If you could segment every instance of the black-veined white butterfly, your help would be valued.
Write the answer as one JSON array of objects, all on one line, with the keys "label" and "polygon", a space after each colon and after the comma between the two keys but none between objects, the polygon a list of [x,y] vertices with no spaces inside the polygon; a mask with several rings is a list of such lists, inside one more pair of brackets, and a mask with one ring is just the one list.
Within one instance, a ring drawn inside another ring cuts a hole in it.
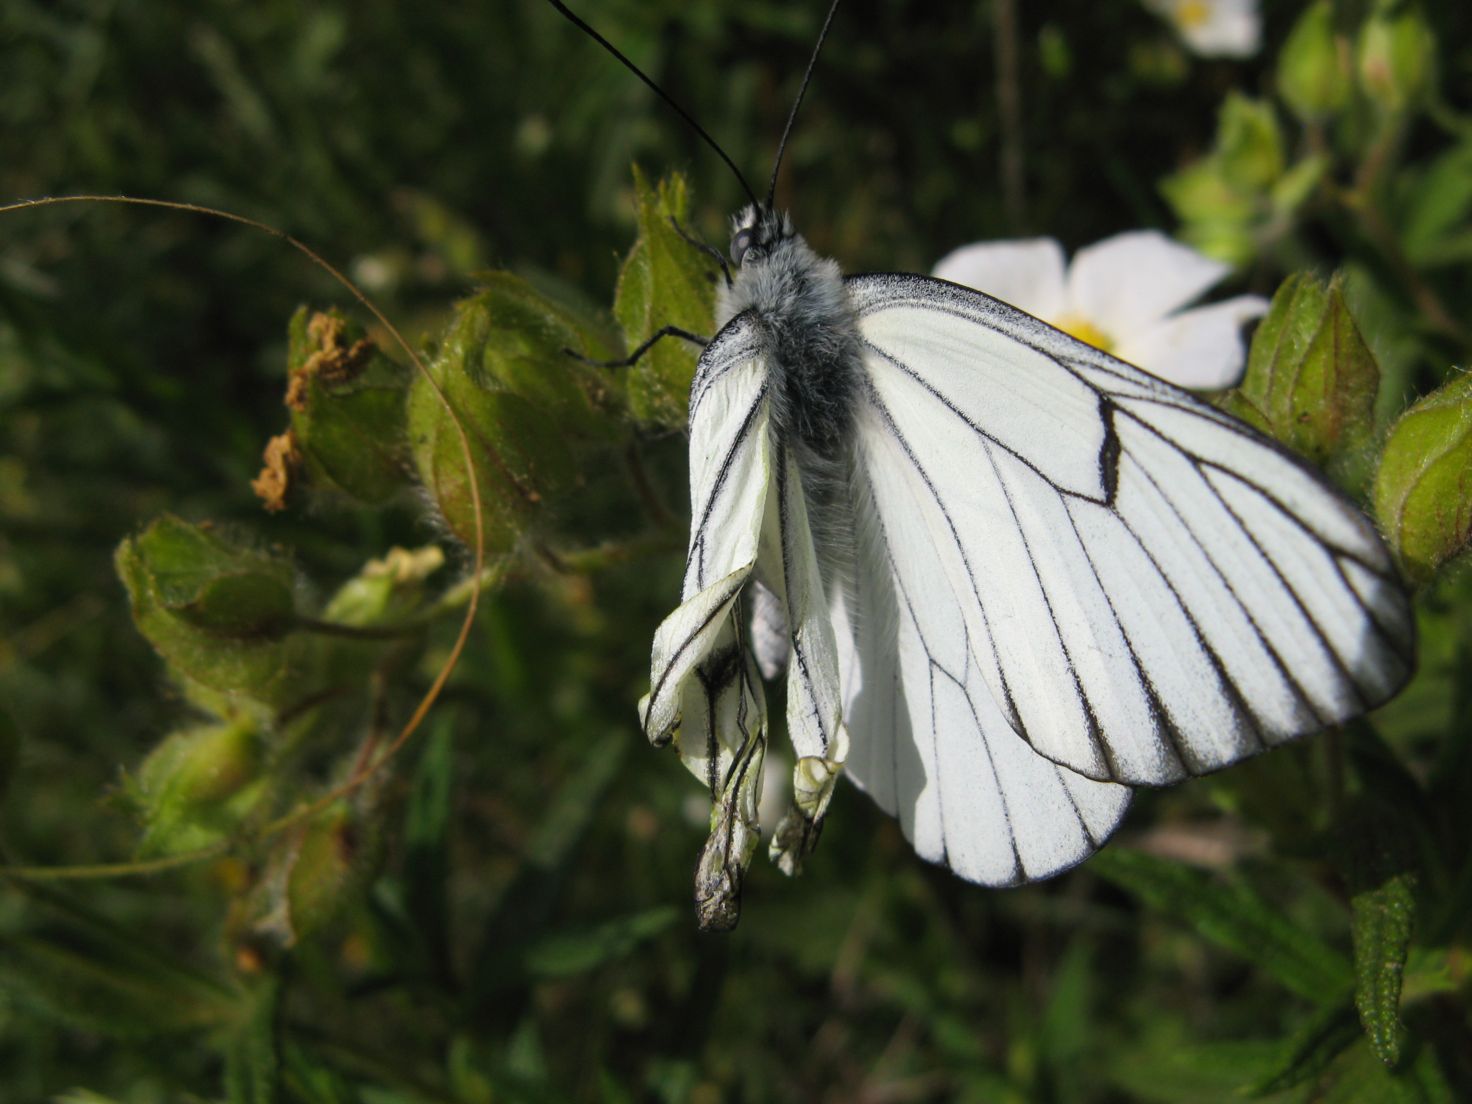
[{"label": "black-veined white butterfly", "polygon": [[1415,629],[1388,552],[1365,516],[1300,461],[1256,431],[1189,394],[982,293],[922,275],[849,275],[810,249],[768,194],[736,216],[716,335],[699,358],[689,403],[692,524],[680,606],[658,627],[641,721],[654,744],[672,743],[715,800],[711,834],[697,869],[697,910],[703,927],[734,925],[741,877],[760,836],[756,816],[769,728],[761,680],[786,670],[786,724],[797,757],[792,808],[772,837],[772,856],[790,873],[814,844],[837,778],[844,772],[899,822],[919,855],[981,885],[1011,886],[1056,875],[1093,853],[1121,822],[1134,785],[1159,786],[1209,771],[1360,714],[1393,696],[1411,671]]}]

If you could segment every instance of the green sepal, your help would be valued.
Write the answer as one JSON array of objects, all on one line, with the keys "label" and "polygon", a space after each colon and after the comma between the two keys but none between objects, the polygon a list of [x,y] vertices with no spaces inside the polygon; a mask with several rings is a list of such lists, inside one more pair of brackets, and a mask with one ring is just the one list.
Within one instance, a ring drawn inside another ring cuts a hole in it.
[{"label": "green sepal", "polygon": [[284,844],[286,869],[284,885],[289,942],[304,939],[336,923],[350,907],[360,901],[380,867],[384,856],[382,831],[376,813],[360,811],[361,799],[341,801],[318,814]]},{"label": "green sepal", "polygon": [[115,555],[115,567],[128,592],[136,625],[176,674],[229,701],[245,699],[276,707],[288,700],[308,675],[309,644],[296,634],[283,635],[293,615],[292,569],[283,561],[230,542],[209,529],[165,515],[138,536],[123,541]]},{"label": "green sepal", "polygon": [[254,807],[263,790],[260,776],[266,742],[254,718],[242,714],[224,723],[198,726],[173,733],[158,745],[142,763],[130,789],[146,824],[139,851],[144,856],[179,852],[206,845],[229,831]]},{"label": "green sepal", "polygon": [[341,493],[360,502],[379,505],[409,485],[404,402],[411,373],[382,353],[361,328],[335,311],[318,313],[300,306],[289,323],[287,404],[296,446],[305,460],[311,485]]},{"label": "green sepal", "polygon": [[466,363],[464,344],[444,348],[428,369],[437,387],[421,377],[411,386],[408,403],[409,439],[418,476],[452,535],[468,546],[475,544],[475,523],[471,485],[457,422],[445,405],[447,400],[463,426],[469,445],[481,504],[487,555],[508,553],[537,518],[547,498],[572,482],[574,469],[565,434],[552,415],[516,393],[483,387],[480,370]]},{"label": "green sepal", "polygon": [[604,440],[615,438],[622,430],[618,414],[625,379],[622,370],[596,368],[577,359],[569,352],[593,359],[613,359],[617,354],[617,335],[575,309],[553,300],[520,277],[501,271],[482,276],[483,286],[473,296],[457,305],[455,318],[443,339],[440,356],[456,359],[484,387],[514,393],[554,418],[562,433],[578,438]]},{"label": "green sepal", "polygon": [[1415,583],[1427,583],[1443,565],[1472,544],[1472,374],[1456,374],[1449,382],[1412,405],[1392,428],[1384,447],[1373,490],[1375,513],[1407,576]]},{"label": "green sepal", "polygon": [[1285,279],[1254,336],[1244,377],[1238,388],[1224,396],[1222,406],[1330,471],[1340,483],[1356,491],[1366,482],[1373,435],[1373,409],[1379,382],[1378,367],[1349,311],[1338,278],[1327,285],[1302,272]]},{"label": "green sepal", "polygon": [[[614,312],[629,348],[635,348],[663,326],[674,326],[703,337],[713,336],[714,292],[712,261],[678,234],[670,219],[683,223],[688,219],[689,195],[685,179],[675,174],[651,187],[637,167],[633,168],[638,238],[625,260],[616,289]],[[680,428],[686,424],[690,387],[699,350],[686,341],[673,337],[660,340],[629,368],[628,391],[631,410],[641,422]]]}]

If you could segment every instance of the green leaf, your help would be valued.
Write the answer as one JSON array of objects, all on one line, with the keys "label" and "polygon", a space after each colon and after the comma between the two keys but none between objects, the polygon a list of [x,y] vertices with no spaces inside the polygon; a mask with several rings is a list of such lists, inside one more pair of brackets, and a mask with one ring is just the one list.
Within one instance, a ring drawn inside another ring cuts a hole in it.
[{"label": "green leaf", "polygon": [[1365,1030],[1376,1053],[1387,1066],[1395,1066],[1400,1060],[1403,1029],[1398,1018],[1404,968],[1415,915],[1414,874],[1402,874],[1389,878],[1378,886],[1356,893],[1352,901],[1352,925],[1356,973],[1356,1003]]},{"label": "green leaf", "polygon": [[1247,1091],[1254,1096],[1266,1096],[1297,1086],[1321,1073],[1341,1054],[1360,1038],[1361,1033],[1353,1006],[1347,1001],[1325,1004],[1283,1044],[1280,1054],[1270,1071],[1250,1084]]},{"label": "green leaf", "polygon": [[1094,857],[1089,869],[1133,894],[1153,910],[1189,926],[1207,940],[1246,959],[1301,996],[1317,1003],[1348,991],[1351,975],[1346,959],[1314,935],[1295,926],[1279,908],[1245,886],[1226,884],[1206,873],[1139,852],[1112,847]]},{"label": "green leaf", "polygon": [[361,328],[336,311],[315,313],[301,306],[289,323],[288,386],[286,397],[295,443],[306,461],[312,484],[369,504],[381,504],[408,485],[405,413],[405,395],[410,379],[409,371],[382,354]]},{"label": "green leaf", "polygon": [[1215,153],[1222,176],[1234,186],[1257,191],[1269,188],[1284,171],[1283,137],[1271,101],[1253,99],[1231,90],[1224,101],[1219,114]]},{"label": "green leaf", "polygon": [[1472,374],[1456,374],[1447,384],[1413,404],[1392,428],[1384,448],[1373,491],[1374,510],[1408,577],[1419,584],[1429,581],[1440,568],[1472,544]]},{"label": "green leaf", "polygon": [[1268,313],[1254,335],[1246,372],[1240,386],[1224,398],[1222,406],[1332,472],[1340,482],[1354,488],[1367,478],[1365,467],[1373,437],[1373,409],[1379,378],[1377,365],[1347,308],[1338,278],[1325,285],[1306,273],[1289,277],[1277,291]]},{"label": "green leaf", "polygon": [[274,976],[261,983],[250,998],[248,1014],[231,1035],[226,1045],[224,1080],[227,1104],[275,1104],[282,1099],[277,1027],[280,984]]},{"label": "green leaf", "polygon": [[664,931],[676,922],[679,912],[670,905],[599,923],[591,928],[555,933],[535,939],[525,950],[524,965],[530,975],[546,978],[569,977],[589,972],[606,963],[626,956],[636,947]]},{"label": "green leaf", "polygon": [[123,541],[115,555],[115,568],[128,591],[136,625],[177,674],[229,699],[242,698],[275,707],[292,698],[308,674],[309,643],[297,635],[281,636],[279,630],[292,611],[289,569],[276,560],[229,543],[208,530],[165,515],[137,537]]},{"label": "green leaf", "polygon": [[539,516],[547,499],[572,482],[574,470],[566,439],[552,415],[511,391],[486,388],[480,367],[464,343],[448,345],[428,368],[434,382],[418,377],[410,388],[408,407],[409,440],[418,475],[452,534],[466,546],[474,543],[475,528],[472,492],[459,430],[445,403],[454,409],[468,438],[482,511],[487,554],[508,553]]},{"label": "green leaf", "polygon": [[1457,1098],[1438,1065],[1434,1051],[1425,1047],[1406,1070],[1391,1072],[1380,1062],[1366,1042],[1360,1040],[1348,1048],[1309,1085],[1305,1099],[1317,1104],[1451,1104]]},{"label": "green leaf", "polygon": [[1396,207],[1400,213],[1401,242],[1408,259],[1418,268],[1457,263],[1468,258],[1468,236],[1472,231],[1472,141],[1465,141],[1438,157],[1418,175],[1409,169],[1400,176]]},{"label": "green leaf", "polygon": [[1415,849],[1399,808],[1366,798],[1345,815],[1337,855],[1350,892],[1355,974],[1355,1005],[1372,1049],[1387,1067],[1395,1067],[1401,1060],[1404,1032],[1399,1015],[1404,972],[1416,918],[1416,873],[1414,866]]},{"label": "green leaf", "polygon": [[[710,260],[676,233],[671,217],[684,224],[688,217],[689,199],[685,178],[673,174],[652,189],[636,166],[634,173],[636,212],[639,236],[624,263],[616,290],[614,311],[630,349],[642,343],[661,327],[671,325],[708,338],[713,332],[714,295]],[[699,351],[676,337],[658,341],[629,371],[629,398],[633,413],[643,422],[682,428],[686,422],[690,385]]]}]

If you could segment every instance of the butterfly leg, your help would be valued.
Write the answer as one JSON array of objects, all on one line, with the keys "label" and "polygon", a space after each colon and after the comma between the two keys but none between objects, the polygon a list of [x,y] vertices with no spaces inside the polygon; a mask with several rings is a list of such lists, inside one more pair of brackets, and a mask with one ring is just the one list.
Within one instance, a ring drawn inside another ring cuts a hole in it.
[{"label": "butterfly leg", "polygon": [[688,233],[672,214],[669,220],[676,233],[688,244],[709,256],[718,264],[724,277],[726,286],[730,288],[733,284],[733,277],[726,257],[716,248]]},{"label": "butterfly leg", "polygon": [[571,349],[564,348],[563,353],[583,363],[598,367],[611,368],[629,367],[636,363],[652,346],[665,337],[678,337],[704,348],[711,341],[675,326],[667,325],[658,330],[626,357],[610,360],[599,360],[587,357]]}]

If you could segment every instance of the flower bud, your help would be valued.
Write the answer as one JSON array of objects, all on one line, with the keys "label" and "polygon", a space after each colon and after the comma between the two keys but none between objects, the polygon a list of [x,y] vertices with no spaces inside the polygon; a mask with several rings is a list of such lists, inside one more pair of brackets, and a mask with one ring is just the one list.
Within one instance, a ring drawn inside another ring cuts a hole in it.
[{"label": "flower bud", "polygon": [[1346,306],[1338,280],[1326,285],[1306,273],[1285,279],[1254,336],[1243,381],[1224,401],[1228,409],[1334,473],[1344,483],[1352,485],[1363,479],[1363,464],[1373,435],[1373,407],[1379,381],[1378,367]]},{"label": "flower bud", "polygon": [[[304,462],[312,486],[334,490],[363,503],[380,504],[408,485],[404,402],[410,374],[382,353],[363,331],[337,312],[313,313],[302,307],[295,313],[289,326],[288,385],[285,402],[291,413],[290,448],[298,453],[297,463]],[[275,438],[275,452],[268,448],[265,480],[282,452]],[[285,505],[281,494],[269,498],[258,488],[269,509]]]},{"label": "flower bud", "polygon": [[1328,0],[1317,0],[1301,16],[1286,40],[1278,59],[1278,89],[1284,100],[1299,119],[1306,121],[1320,120],[1340,110],[1347,101],[1350,83],[1345,49],[1335,32],[1332,5]]},{"label": "flower bud", "polygon": [[140,849],[143,853],[158,854],[190,849],[210,842],[235,824],[252,802],[255,792],[247,788],[258,779],[263,756],[263,740],[255,719],[242,714],[228,722],[191,728],[171,734],[150,753],[139,769],[135,791],[146,826]]},{"label": "flower bud", "polygon": [[1357,52],[1357,66],[1361,87],[1372,102],[1388,113],[1398,113],[1416,104],[1430,83],[1430,72],[1435,60],[1435,43],[1430,30],[1418,10],[1410,4],[1399,4],[1389,0],[1381,0],[1360,30]]},{"label": "flower bud", "polygon": [[332,924],[362,895],[377,872],[383,858],[382,835],[378,825],[346,802],[341,802],[315,817],[300,834],[289,841],[285,885],[289,942],[302,939]]},{"label": "flower bud", "polygon": [[267,704],[280,704],[303,675],[302,642],[288,633],[295,616],[295,571],[289,562],[228,540],[206,525],[193,525],[167,515],[156,520],[139,536],[123,541],[115,556],[116,568],[129,593],[135,623],[178,675],[228,696],[238,695]]},{"label": "flower bud", "polygon": [[407,411],[410,447],[418,476],[451,533],[465,545],[474,545],[476,531],[471,476],[467,470],[461,427],[468,443],[482,515],[486,551],[493,555],[509,552],[542,511],[548,498],[572,482],[574,469],[562,427],[542,409],[515,393],[483,387],[480,373],[469,370],[466,357],[475,346],[459,342],[447,344],[429,369],[433,380],[418,378],[410,388]]},{"label": "flower bud", "polygon": [[1373,492],[1375,512],[1409,579],[1420,584],[1429,581],[1443,565],[1472,545],[1472,374],[1456,373],[1449,382],[1412,405],[1393,427],[1385,445]]}]

